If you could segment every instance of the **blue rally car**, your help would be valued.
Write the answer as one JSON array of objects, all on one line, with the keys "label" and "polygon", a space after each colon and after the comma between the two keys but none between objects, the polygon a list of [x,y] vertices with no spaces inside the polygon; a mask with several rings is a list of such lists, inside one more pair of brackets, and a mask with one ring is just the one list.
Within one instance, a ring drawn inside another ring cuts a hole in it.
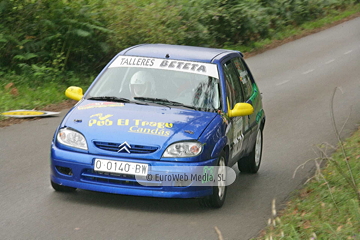
[{"label": "blue rally car", "polygon": [[[213,185],[194,184],[192,178],[156,179],[152,178],[157,169],[166,169],[168,174],[178,167],[216,167],[215,176],[226,175],[226,168],[231,167],[237,163],[240,172],[257,173],[261,162],[265,116],[259,89],[241,53],[237,51],[197,47],[160,44],[144,44],[131,47],[122,51],[114,57],[102,71],[84,94],[81,88],[72,86],[67,89],[65,95],[79,102],[67,114],[55,132],[51,147],[51,184],[56,191],[74,191],[80,189],[119,194],[171,198],[199,198],[201,205],[220,208],[225,200],[227,185],[224,181],[218,181]],[[155,184],[143,184],[147,181]],[[166,180],[168,184],[160,184]]]}]

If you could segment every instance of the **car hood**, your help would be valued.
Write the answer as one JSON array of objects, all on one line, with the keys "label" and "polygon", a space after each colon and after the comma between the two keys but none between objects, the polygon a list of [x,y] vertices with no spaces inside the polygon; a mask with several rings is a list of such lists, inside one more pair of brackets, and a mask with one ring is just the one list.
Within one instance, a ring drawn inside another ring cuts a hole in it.
[{"label": "car hood", "polygon": [[62,125],[64,127],[70,127],[82,133],[88,141],[100,141],[118,143],[126,142],[130,144],[151,145],[162,147],[177,141],[186,140],[194,140],[198,138],[217,114],[214,113],[169,107],[145,105],[140,105],[129,103],[103,102],[84,100],[73,108],[68,114]]}]

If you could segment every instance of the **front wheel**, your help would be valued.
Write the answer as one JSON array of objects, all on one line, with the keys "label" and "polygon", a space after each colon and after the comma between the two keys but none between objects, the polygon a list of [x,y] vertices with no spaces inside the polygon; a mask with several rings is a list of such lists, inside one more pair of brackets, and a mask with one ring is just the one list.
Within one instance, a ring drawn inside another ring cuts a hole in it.
[{"label": "front wheel", "polygon": [[252,150],[249,155],[245,157],[240,159],[238,162],[238,168],[240,172],[249,173],[257,173],[259,169],[261,161],[262,155],[263,141],[263,137],[262,130],[260,127],[257,132],[256,139],[254,146]]},{"label": "front wheel", "polygon": [[[227,190],[226,182],[224,181],[217,181],[217,186],[213,186],[213,191],[212,195],[199,199],[199,202],[201,206],[217,208],[221,208],[225,201],[226,194]],[[219,176],[219,175],[223,177],[223,179],[226,179],[226,155],[224,151],[223,150],[221,154],[219,157],[217,164],[217,171],[215,176]]]}]

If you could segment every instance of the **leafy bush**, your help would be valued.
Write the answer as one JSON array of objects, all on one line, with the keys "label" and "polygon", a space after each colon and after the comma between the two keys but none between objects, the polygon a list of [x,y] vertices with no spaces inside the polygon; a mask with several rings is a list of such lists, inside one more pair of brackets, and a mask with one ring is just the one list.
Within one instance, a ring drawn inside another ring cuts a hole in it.
[{"label": "leafy bush", "polygon": [[2,34],[0,38],[1,45],[0,49],[1,67],[5,67],[13,69],[20,73],[25,69],[34,68],[47,69],[54,73],[66,70],[79,70],[88,71],[96,67],[98,60],[103,58],[107,51],[106,44],[108,30],[104,26],[106,25],[103,21],[98,11],[103,7],[99,4],[88,5],[86,0],[71,1],[53,0],[34,1],[24,0],[5,0],[0,3],[0,16],[2,20],[0,24],[0,30]]},{"label": "leafy bush", "polygon": [[72,1],[62,0],[0,0],[0,73],[15,71],[18,74],[25,74],[32,79],[32,83],[67,81],[67,76],[80,73],[90,75],[99,72],[110,59],[119,51],[130,46],[143,43],[165,43],[216,47],[233,46],[242,44],[249,45],[256,41],[273,38],[279,30],[291,26],[297,26],[355,3],[360,0],[209,0],[125,0],[121,1],[111,0],[106,1],[96,0],[76,0]]},{"label": "leafy bush", "polygon": [[228,44],[236,44],[247,43],[267,36],[269,27],[270,19],[266,11],[267,9],[261,6],[257,1],[249,0],[240,1],[232,0],[226,0],[224,1],[218,1],[213,4],[211,12],[209,16],[209,22],[208,26],[212,35],[215,39],[217,44],[221,46],[225,43]]},{"label": "leafy bush", "polygon": [[107,14],[108,28],[112,30],[114,34],[110,36],[110,40],[115,47],[120,50],[127,47],[138,44],[143,43],[191,44],[206,44],[208,37],[206,33],[207,29],[201,23],[203,15],[202,7],[206,1],[183,1],[185,0],[171,1],[158,0],[152,1],[124,1],[119,5],[117,0],[108,1],[106,9]]},{"label": "leafy bush", "polygon": [[212,6],[208,19],[207,25],[218,46],[240,44],[246,44],[270,37],[278,31],[288,26],[298,26],[305,22],[314,20],[320,17],[355,3],[355,0],[240,0],[225,0],[221,1],[215,1]]},{"label": "leafy bush", "polygon": [[282,28],[288,25],[300,25],[305,22],[314,20],[320,17],[328,14],[334,10],[338,10],[355,3],[357,1],[351,0],[259,0],[259,3],[263,6],[267,8],[267,14],[271,17],[272,21],[272,28]]}]

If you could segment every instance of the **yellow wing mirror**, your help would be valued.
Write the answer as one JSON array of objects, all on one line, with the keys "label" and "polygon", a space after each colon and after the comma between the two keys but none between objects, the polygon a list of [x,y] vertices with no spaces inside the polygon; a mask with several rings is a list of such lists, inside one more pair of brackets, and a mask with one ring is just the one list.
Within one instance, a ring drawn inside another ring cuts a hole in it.
[{"label": "yellow wing mirror", "polygon": [[74,100],[79,101],[83,96],[83,92],[82,88],[74,86],[70,86],[72,87],[68,87],[65,92],[66,97],[67,97]]},{"label": "yellow wing mirror", "polygon": [[254,111],[254,109],[252,105],[248,103],[237,103],[234,107],[233,109],[228,111],[228,116],[231,117],[244,116],[251,115]]}]

